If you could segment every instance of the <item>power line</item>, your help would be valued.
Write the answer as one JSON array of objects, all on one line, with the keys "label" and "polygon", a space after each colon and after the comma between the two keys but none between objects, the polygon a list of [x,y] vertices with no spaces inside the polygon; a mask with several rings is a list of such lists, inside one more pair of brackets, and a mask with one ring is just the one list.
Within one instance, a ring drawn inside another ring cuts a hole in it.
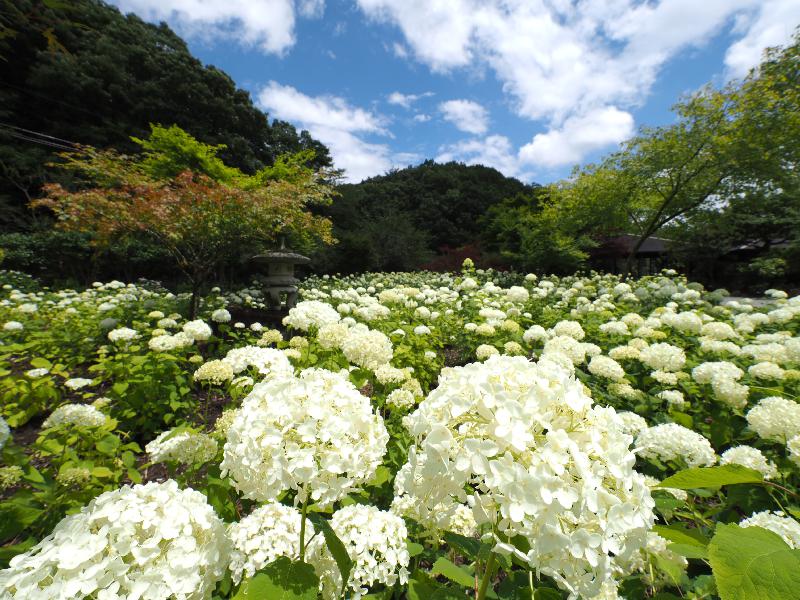
[{"label": "power line", "polygon": [[81,145],[75,142],[37,131],[31,130],[7,123],[0,122],[0,128],[6,128],[16,130],[25,134],[30,134],[39,137],[74,146]]},{"label": "power line", "polygon": [[50,147],[61,150],[70,151],[75,150],[75,146],[68,146],[49,141],[45,139],[30,137],[12,130],[5,130],[5,133],[12,137]]}]

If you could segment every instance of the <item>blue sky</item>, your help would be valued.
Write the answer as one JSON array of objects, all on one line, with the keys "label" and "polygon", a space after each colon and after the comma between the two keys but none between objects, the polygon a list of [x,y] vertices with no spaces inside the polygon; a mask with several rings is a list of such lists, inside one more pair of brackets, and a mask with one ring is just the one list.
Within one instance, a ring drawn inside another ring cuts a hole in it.
[{"label": "blue sky", "polygon": [[191,50],[202,62],[223,68],[272,117],[292,122],[329,145],[336,164],[352,182],[429,158],[485,164],[523,180],[545,183],[567,176],[574,165],[592,161],[613,150],[641,126],[665,124],[674,119],[669,107],[681,96],[711,81],[718,84],[747,73],[767,46],[785,44],[800,21],[800,1],[791,0],[111,0],[125,12],[133,12],[150,21],[166,21],[188,41]]}]

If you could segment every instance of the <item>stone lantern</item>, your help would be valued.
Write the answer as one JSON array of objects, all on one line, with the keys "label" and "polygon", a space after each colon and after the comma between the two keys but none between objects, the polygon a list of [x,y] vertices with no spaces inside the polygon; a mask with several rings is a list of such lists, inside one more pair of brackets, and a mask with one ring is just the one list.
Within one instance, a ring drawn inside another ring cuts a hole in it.
[{"label": "stone lantern", "polygon": [[[285,241],[282,237],[280,250],[268,252],[254,256],[249,260],[263,269],[266,265],[266,276],[260,274],[258,278],[264,286],[264,294],[271,309],[288,310],[296,305],[297,301],[299,280],[295,276],[294,265],[306,264],[310,263],[310,258],[291,251],[285,247]],[[284,304],[283,298],[284,294],[286,299]]]}]

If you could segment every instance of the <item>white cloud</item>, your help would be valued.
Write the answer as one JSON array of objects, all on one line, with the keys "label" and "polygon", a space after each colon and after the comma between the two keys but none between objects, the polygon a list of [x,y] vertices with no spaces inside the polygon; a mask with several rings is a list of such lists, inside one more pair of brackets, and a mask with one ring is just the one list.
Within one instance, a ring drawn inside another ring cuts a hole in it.
[{"label": "white cloud", "polygon": [[431,120],[431,116],[423,113],[419,113],[414,116],[413,119],[416,122],[423,123]]},{"label": "white cloud", "polygon": [[444,119],[452,123],[460,130],[469,133],[478,134],[482,134],[487,131],[489,118],[488,113],[484,107],[473,101],[460,99],[439,103],[439,109],[443,115]]},{"label": "white cloud", "polygon": [[[282,54],[295,44],[295,2],[291,0],[108,0],[125,12],[132,12],[149,21],[167,21],[184,35],[212,39],[220,38],[232,39],[245,46],[254,46],[267,53]],[[301,16],[315,18],[323,16],[325,0],[298,0],[297,9]]]},{"label": "white cloud", "polygon": [[552,129],[545,133],[535,135],[531,142],[521,147],[519,151],[519,159],[523,163],[548,167],[558,167],[577,163],[590,152],[621,142],[631,137],[634,132],[634,121],[631,114],[611,106],[594,110],[586,114],[568,118],[560,128]]},{"label": "white cloud", "polygon": [[408,50],[404,45],[397,42],[392,43],[392,53],[399,58],[403,59],[408,57]]},{"label": "white cloud", "polygon": [[353,107],[342,98],[328,95],[311,97],[290,86],[286,86],[272,81],[260,91],[257,97],[259,105],[275,117],[295,123],[305,129],[330,148],[336,167],[345,169],[347,181],[356,181],[385,172],[394,165],[388,145],[369,142],[358,136],[366,134],[390,135],[383,117],[358,107]]},{"label": "white cloud", "polygon": [[391,104],[402,106],[402,107],[407,109],[411,107],[411,105],[420,99],[427,97],[433,96],[434,92],[427,92],[419,94],[405,94],[395,91],[388,96],[387,101]]},{"label": "white cloud", "polygon": [[726,54],[725,63],[734,77],[744,77],[750,69],[760,63],[764,49],[768,47],[783,45],[790,39],[795,29],[800,22],[800,3],[796,0],[764,0],[760,10],[740,17],[737,23],[737,28],[744,34],[739,40],[730,46]]},{"label": "white cloud", "polygon": [[299,0],[299,11],[302,16],[309,18],[318,18],[323,17],[325,5],[325,0]]},{"label": "white cloud", "polygon": [[492,167],[508,176],[520,176],[520,165],[511,143],[507,137],[499,135],[492,135],[482,139],[476,138],[462,141],[441,147],[435,161],[442,162],[456,161],[471,165],[482,165]]},{"label": "white cloud", "polygon": [[[436,72],[462,68],[493,70],[511,99],[514,111],[521,117],[542,122],[550,131],[527,147],[526,155],[544,157],[536,148],[553,138],[569,145],[561,154],[564,159],[591,145],[581,138],[573,142],[570,137],[580,132],[568,123],[590,119],[600,110],[613,108],[621,113],[643,103],[662,67],[684,50],[704,45],[721,31],[733,29],[733,35],[739,38],[728,50],[725,63],[735,75],[758,63],[763,46],[785,43],[800,20],[800,1],[794,0],[356,0],[365,14],[371,19],[396,25],[400,29],[413,56]],[[609,120],[610,129],[603,137],[616,140],[620,122]]]}]

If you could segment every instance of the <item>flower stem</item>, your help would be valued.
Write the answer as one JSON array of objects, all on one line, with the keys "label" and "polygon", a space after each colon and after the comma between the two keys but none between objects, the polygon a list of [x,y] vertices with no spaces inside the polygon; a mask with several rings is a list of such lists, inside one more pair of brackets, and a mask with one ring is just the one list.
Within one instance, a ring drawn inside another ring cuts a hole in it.
[{"label": "flower stem", "polygon": [[305,535],[307,515],[308,502],[308,498],[306,498],[302,505],[301,512],[300,544],[299,553],[299,559],[301,562],[304,561],[305,551]]},{"label": "flower stem", "polygon": [[485,600],[486,594],[492,575],[496,561],[496,557],[494,551],[490,555],[485,567],[484,572],[476,598],[476,600]]}]

